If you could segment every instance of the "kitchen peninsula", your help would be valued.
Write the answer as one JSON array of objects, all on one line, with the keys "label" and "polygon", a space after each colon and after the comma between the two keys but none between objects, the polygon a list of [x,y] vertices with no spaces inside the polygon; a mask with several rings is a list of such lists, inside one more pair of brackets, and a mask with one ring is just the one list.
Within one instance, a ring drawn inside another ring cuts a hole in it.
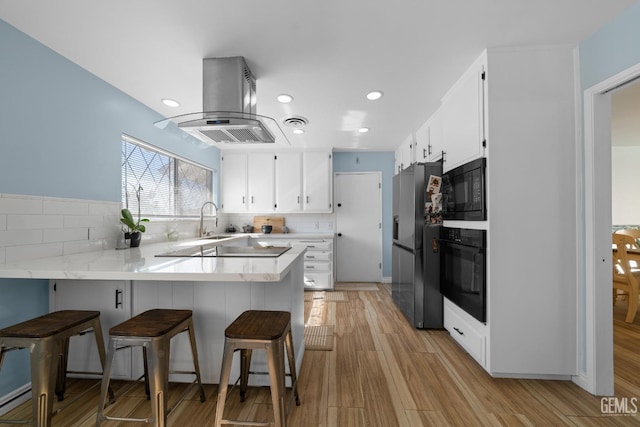
[{"label": "kitchen peninsula", "polygon": [[[105,337],[112,326],[151,308],[193,309],[199,357],[203,380],[207,383],[218,383],[224,343],[224,330],[239,314],[248,309],[290,310],[297,368],[300,369],[304,351],[304,248],[293,247],[277,257],[161,257],[156,255],[204,244],[210,246],[214,241],[205,239],[143,244],[139,247],[120,250],[113,249],[4,264],[0,265],[0,278],[50,279],[50,310],[71,309],[100,310],[102,326]],[[71,370],[100,371],[99,360],[91,343],[92,337],[72,338],[69,364]],[[119,352],[114,363],[114,377],[126,379],[138,378],[142,371],[141,357],[128,349]],[[171,370],[191,371],[191,358],[188,339],[178,336],[171,343]],[[248,244],[248,236],[236,236],[219,244],[241,246]],[[266,359],[257,352],[253,369],[266,372]],[[268,378],[257,377],[255,384],[268,384]],[[172,380],[182,381],[178,374]]]}]

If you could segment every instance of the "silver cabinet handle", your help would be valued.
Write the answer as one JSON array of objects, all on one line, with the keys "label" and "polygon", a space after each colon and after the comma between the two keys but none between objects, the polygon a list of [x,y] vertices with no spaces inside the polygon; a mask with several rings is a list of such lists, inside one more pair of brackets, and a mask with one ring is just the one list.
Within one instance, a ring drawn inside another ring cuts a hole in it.
[{"label": "silver cabinet handle", "polygon": [[242,204],[245,204],[245,196],[243,196],[242,199]]},{"label": "silver cabinet handle", "polygon": [[251,203],[254,204],[254,196],[251,196]]}]

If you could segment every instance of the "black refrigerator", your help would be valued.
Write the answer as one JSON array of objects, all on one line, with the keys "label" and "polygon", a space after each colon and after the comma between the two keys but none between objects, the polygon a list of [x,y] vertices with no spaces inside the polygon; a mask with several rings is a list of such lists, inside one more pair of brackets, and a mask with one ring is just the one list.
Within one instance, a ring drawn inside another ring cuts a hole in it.
[{"label": "black refrigerator", "polygon": [[393,177],[393,235],[392,258],[392,300],[415,328],[443,328],[443,320],[442,297],[440,293],[439,273],[440,263],[438,244],[440,224],[425,224],[425,204],[427,183],[431,175],[440,177],[442,173],[442,164],[438,162],[413,164]]}]

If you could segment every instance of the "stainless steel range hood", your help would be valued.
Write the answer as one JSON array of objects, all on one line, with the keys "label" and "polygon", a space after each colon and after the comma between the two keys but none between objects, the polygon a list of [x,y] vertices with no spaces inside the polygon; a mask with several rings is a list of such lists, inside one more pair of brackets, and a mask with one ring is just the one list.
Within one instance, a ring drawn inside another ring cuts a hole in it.
[{"label": "stainless steel range hood", "polygon": [[233,144],[256,143],[272,143],[277,142],[273,132],[277,132],[285,138],[274,119],[256,114],[256,86],[255,79],[244,58],[238,57],[209,58],[203,59],[203,112],[184,115],[161,121],[155,124],[159,127],[165,127],[168,120],[172,120],[184,131],[208,144],[228,143]]}]

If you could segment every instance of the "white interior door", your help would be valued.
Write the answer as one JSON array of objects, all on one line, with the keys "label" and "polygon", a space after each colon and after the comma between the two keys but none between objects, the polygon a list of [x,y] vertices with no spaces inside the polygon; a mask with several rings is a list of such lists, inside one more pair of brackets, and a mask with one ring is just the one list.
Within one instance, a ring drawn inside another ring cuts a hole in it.
[{"label": "white interior door", "polygon": [[334,207],[336,214],[337,236],[336,259],[336,270],[337,281],[348,282],[380,282],[382,277],[382,240],[381,217],[381,174],[377,172],[365,172],[361,173],[336,173],[334,181]]}]

